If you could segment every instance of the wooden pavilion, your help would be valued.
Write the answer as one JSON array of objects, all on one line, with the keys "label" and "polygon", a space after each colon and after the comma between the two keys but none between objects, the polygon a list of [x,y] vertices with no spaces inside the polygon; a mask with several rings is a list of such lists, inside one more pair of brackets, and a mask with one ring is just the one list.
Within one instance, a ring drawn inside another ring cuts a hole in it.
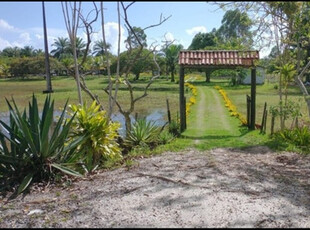
[{"label": "wooden pavilion", "polygon": [[238,67],[251,68],[251,96],[250,119],[250,129],[255,129],[255,122],[256,90],[256,63],[259,59],[259,51],[248,51],[226,50],[183,50],[179,52],[179,62],[180,68],[179,77],[179,95],[180,117],[181,133],[186,129],[186,104],[184,94],[184,68],[191,68],[211,70],[222,69],[234,69]]}]

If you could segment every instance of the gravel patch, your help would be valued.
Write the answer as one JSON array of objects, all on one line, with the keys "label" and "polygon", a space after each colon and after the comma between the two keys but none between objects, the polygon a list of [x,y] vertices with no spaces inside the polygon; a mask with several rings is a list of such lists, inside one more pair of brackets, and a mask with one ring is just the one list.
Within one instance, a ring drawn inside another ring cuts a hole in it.
[{"label": "gravel patch", "polygon": [[125,167],[110,171],[101,172],[86,179],[74,181],[71,186],[63,187],[48,186],[41,190],[37,189],[28,194],[9,201],[5,198],[0,199],[0,228],[40,227],[91,228],[103,227],[108,228],[152,228],[189,228],[193,227],[210,228],[266,227],[275,228],[310,228],[310,158],[293,153],[278,154],[270,151],[267,147],[259,146],[241,150],[237,149],[218,149],[202,152],[192,149],[176,153],[169,152],[148,158],[139,159],[136,164],[129,169]]}]

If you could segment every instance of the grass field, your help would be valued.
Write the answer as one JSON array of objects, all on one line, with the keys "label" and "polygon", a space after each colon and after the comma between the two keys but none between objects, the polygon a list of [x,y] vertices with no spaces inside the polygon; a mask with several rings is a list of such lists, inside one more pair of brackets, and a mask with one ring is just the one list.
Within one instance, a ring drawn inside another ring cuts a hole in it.
[{"label": "grass field", "polygon": [[[11,99],[12,96],[19,107],[23,108],[28,105],[28,102],[34,93],[38,98],[39,106],[42,106],[46,95],[42,93],[46,88],[46,83],[44,79],[28,79],[22,80],[0,79],[0,112],[7,112],[8,108],[6,103],[5,98]],[[152,112],[152,110],[166,108],[166,98],[169,99],[171,110],[176,113],[178,106],[178,84],[172,83],[164,79],[158,79],[157,82],[150,87],[148,96],[137,103],[136,104],[136,113],[145,115]],[[62,108],[68,98],[70,103],[78,103],[78,98],[76,88],[76,83],[72,77],[54,77],[52,80],[52,88],[54,93],[50,94],[55,101],[55,108]],[[86,83],[88,88],[97,95],[104,106],[107,106],[108,98],[106,94],[102,89],[107,86],[107,81],[106,77],[100,76],[91,76],[86,78]],[[118,98],[122,106],[126,109],[129,105],[129,93],[125,90],[125,86],[121,85],[118,95]],[[134,83],[135,96],[143,95],[143,89],[147,83],[146,78],[142,78],[141,80]],[[83,101],[84,99],[89,105],[91,101],[90,97],[83,92]],[[114,111],[118,111],[116,107]]]},{"label": "grass field", "polygon": [[[214,89],[214,86],[219,85],[226,91],[229,98],[236,106],[238,111],[246,116],[246,94],[250,95],[250,85],[230,86],[228,79],[211,79],[211,83],[205,83],[205,77],[198,74],[187,74],[186,79],[191,81],[198,89],[197,104],[194,105],[187,122],[187,130],[183,133],[183,137],[169,147],[176,150],[184,147],[193,146],[203,149],[221,146],[225,147],[232,146],[244,146],[267,142],[266,135],[259,135],[259,131],[248,132],[246,128],[239,128],[240,123],[238,119],[230,116],[218,91]],[[179,87],[177,83],[172,83],[164,77],[157,80],[150,88],[149,95],[137,103],[135,112],[141,115],[146,115],[151,113],[155,110],[166,110],[166,99],[169,99],[173,119],[179,111]],[[9,99],[13,96],[19,107],[22,108],[26,107],[33,93],[38,97],[39,103],[41,107],[46,95],[41,92],[46,89],[46,83],[44,79],[28,79],[22,80],[0,79],[0,112],[7,112],[8,108],[5,101],[5,97]],[[65,103],[68,98],[70,103],[78,103],[77,99],[76,84],[73,78],[63,77],[53,77],[52,82],[53,91],[52,97],[55,101],[55,108],[61,108]],[[279,100],[278,90],[274,88],[275,83],[266,83],[263,85],[257,85],[256,108],[256,123],[260,124],[261,122],[264,103],[267,102],[267,109],[273,105],[277,105]],[[106,105],[108,100],[107,95],[102,90],[107,84],[107,79],[103,76],[88,76],[86,80],[88,88],[98,95],[100,100]],[[302,108],[303,118],[307,119],[307,108],[303,98],[298,88],[292,85],[289,89],[289,99],[302,104]],[[141,95],[149,77],[143,75],[140,80],[133,83],[135,91],[135,95]],[[125,86],[121,86],[118,96],[121,104],[127,109],[129,101],[128,99],[129,95],[126,90]],[[270,134],[270,114],[268,114],[267,123],[267,134]],[[90,98],[83,92],[83,99],[90,103]],[[276,121],[276,129],[279,129],[279,121]],[[186,91],[186,95],[189,99],[189,92]],[[287,127],[292,121],[287,121]]]}]

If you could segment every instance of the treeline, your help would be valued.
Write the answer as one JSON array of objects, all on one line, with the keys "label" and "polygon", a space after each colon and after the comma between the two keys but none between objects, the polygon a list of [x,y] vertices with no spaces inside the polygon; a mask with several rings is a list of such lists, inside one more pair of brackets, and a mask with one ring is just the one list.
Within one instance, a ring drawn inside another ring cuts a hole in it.
[{"label": "treeline", "polygon": [[[31,46],[25,46],[24,48],[14,47],[8,47],[0,51],[0,77],[4,78],[7,77],[19,77],[24,78],[31,75],[41,76],[45,75],[45,62],[44,64],[45,57],[44,52],[40,49],[35,49]],[[50,70],[52,75],[68,76],[74,70],[74,62],[71,45],[67,38],[63,38],[59,37],[51,46],[56,48],[49,53],[50,65]],[[107,74],[107,63],[102,41],[97,41],[94,46],[91,52],[88,52],[87,57],[87,61],[80,68],[81,73],[92,74]],[[153,56],[149,55],[148,57],[142,59],[134,65],[131,71],[138,79],[141,72],[152,71],[156,68],[153,63]],[[77,38],[77,49],[78,59],[80,62],[85,50],[85,43],[81,38]],[[109,52],[110,65],[112,74],[116,73],[116,65],[117,57]],[[165,58],[162,54],[158,54],[156,58],[161,67],[162,70],[167,70]],[[126,62],[130,62],[130,56],[127,55],[127,51],[120,54],[120,60],[121,67],[124,66]],[[147,53],[146,48],[144,53]]]}]

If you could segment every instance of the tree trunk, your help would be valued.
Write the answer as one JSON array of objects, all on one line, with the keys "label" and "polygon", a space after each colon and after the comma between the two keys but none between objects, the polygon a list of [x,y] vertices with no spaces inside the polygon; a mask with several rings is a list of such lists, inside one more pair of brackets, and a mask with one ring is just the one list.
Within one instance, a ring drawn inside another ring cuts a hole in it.
[{"label": "tree trunk", "polygon": [[73,55],[74,59],[75,73],[75,78],[77,86],[78,94],[79,103],[82,105],[83,104],[82,100],[81,89],[80,82],[80,78],[79,74],[77,58],[76,45],[76,40],[77,39],[73,38]]},{"label": "tree trunk", "polygon": [[126,134],[131,131],[131,122],[130,113],[123,113],[123,115],[125,119]]},{"label": "tree trunk", "polygon": [[139,80],[140,73],[136,73],[135,76],[135,80],[134,78],[135,81]]},{"label": "tree trunk", "polygon": [[171,82],[175,82],[174,71],[172,71],[171,74]]},{"label": "tree trunk", "polygon": [[211,75],[212,72],[207,70],[205,71],[206,81],[208,83],[210,83],[210,79]]},{"label": "tree trunk", "polygon": [[52,88],[50,72],[50,65],[49,58],[48,47],[47,34],[46,19],[45,14],[45,10],[44,1],[42,1],[43,19],[44,37],[45,56],[45,60],[46,76],[46,87],[47,87],[45,92],[47,93],[51,93],[53,92]]}]

